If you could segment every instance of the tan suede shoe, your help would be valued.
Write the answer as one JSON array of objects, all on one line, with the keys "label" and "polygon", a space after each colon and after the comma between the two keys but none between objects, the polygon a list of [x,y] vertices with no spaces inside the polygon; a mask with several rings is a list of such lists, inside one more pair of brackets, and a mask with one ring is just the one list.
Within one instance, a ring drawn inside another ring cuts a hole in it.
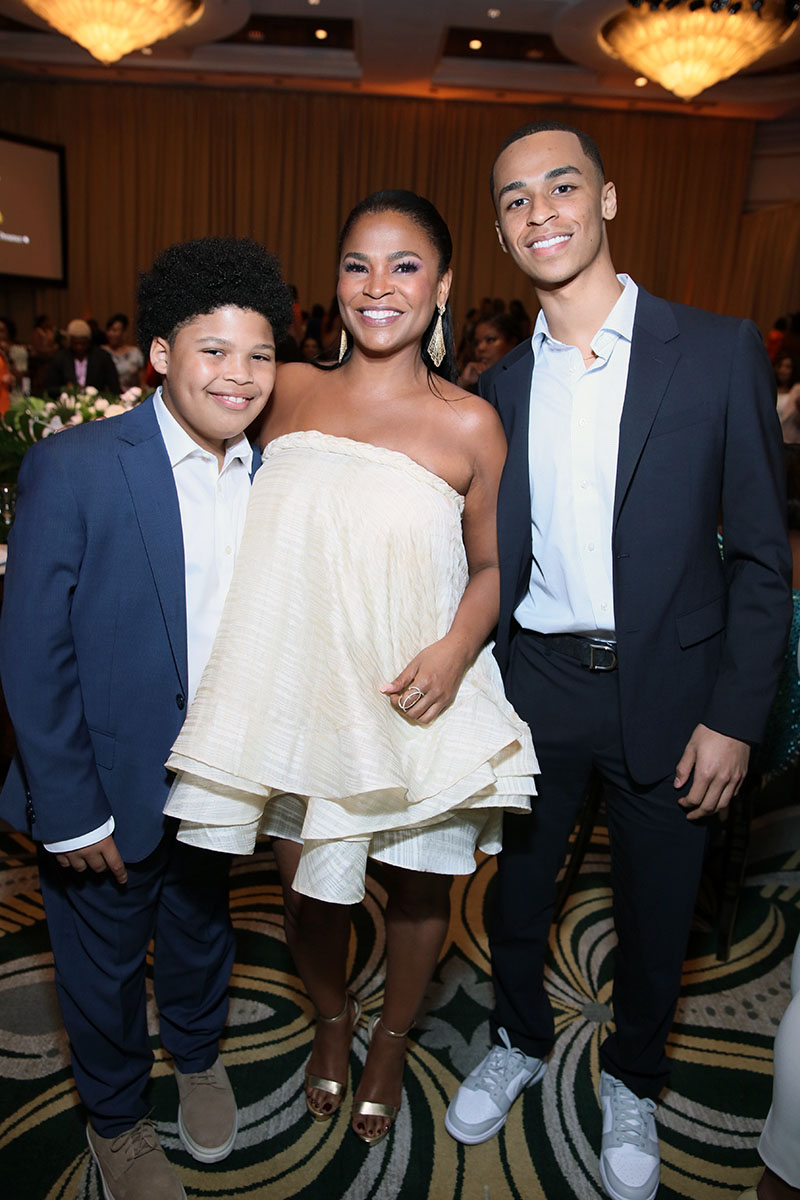
[{"label": "tan suede shoe", "polygon": [[106,1138],[98,1134],[91,1126],[87,1126],[87,1139],[90,1151],[99,1171],[104,1200],[186,1200],[185,1190],[163,1151],[152,1121],[145,1118],[128,1131],[113,1138]]},{"label": "tan suede shoe", "polygon": [[178,1132],[186,1150],[198,1161],[209,1163],[223,1160],[232,1150],[238,1127],[238,1111],[230,1083],[220,1056],[207,1071],[183,1074],[176,1066],[174,1071],[179,1093]]}]

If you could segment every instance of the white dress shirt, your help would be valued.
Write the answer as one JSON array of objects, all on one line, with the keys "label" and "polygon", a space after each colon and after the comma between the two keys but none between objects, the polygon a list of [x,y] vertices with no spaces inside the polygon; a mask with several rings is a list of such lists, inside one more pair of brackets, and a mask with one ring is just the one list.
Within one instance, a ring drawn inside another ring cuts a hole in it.
[{"label": "white dress shirt", "polygon": [[[249,494],[252,463],[252,448],[244,434],[227,442],[221,469],[215,455],[197,444],[169,412],[158,389],[152,398],[155,412],[174,476],[179,503],[184,549],[188,675],[188,703],[192,700],[209,657],[232,576],[235,557],[241,540]],[[52,853],[63,853],[91,845],[113,832],[115,820],[111,817],[101,827],[74,839],[45,845]]]},{"label": "white dress shirt", "polygon": [[540,310],[532,337],[534,360],[530,398],[529,453],[533,562],[528,590],[514,613],[520,626],[543,633],[577,633],[613,639],[615,631],[612,556],[612,526],[620,422],[627,381],[638,286],[626,275],[618,275],[623,292],[590,343],[596,359],[587,366],[578,347],[568,346],[551,337],[544,312]]}]

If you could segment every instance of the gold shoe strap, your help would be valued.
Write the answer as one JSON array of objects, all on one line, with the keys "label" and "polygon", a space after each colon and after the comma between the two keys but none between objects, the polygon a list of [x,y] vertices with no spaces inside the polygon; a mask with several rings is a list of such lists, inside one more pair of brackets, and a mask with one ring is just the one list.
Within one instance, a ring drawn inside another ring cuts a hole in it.
[{"label": "gold shoe strap", "polygon": [[343,1020],[347,1015],[350,1009],[351,1000],[354,1000],[350,992],[346,992],[344,1006],[340,1013],[332,1017],[326,1017],[317,1012],[316,1017],[317,1021],[328,1024],[337,1023]]},{"label": "gold shoe strap", "polygon": [[390,1120],[395,1120],[399,1112],[399,1106],[395,1106],[377,1102],[364,1101],[353,1104],[353,1113],[357,1116],[378,1116]]},{"label": "gold shoe strap", "polygon": [[396,1039],[403,1039],[407,1037],[413,1027],[414,1022],[403,1032],[396,1032],[388,1028],[383,1021],[382,1016],[378,1016],[376,1024],[380,1026],[383,1032],[389,1036]]}]

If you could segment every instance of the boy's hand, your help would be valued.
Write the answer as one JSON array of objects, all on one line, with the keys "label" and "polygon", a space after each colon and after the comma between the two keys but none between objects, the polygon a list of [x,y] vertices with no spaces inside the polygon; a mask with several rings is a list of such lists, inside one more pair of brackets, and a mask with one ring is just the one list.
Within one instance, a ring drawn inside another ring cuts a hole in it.
[{"label": "boy's hand", "polygon": [[69,867],[81,873],[88,868],[99,873],[107,869],[111,871],[120,885],[127,881],[127,873],[125,865],[117,849],[112,836],[110,835],[97,842],[77,850],[56,854],[56,861],[63,867]]}]

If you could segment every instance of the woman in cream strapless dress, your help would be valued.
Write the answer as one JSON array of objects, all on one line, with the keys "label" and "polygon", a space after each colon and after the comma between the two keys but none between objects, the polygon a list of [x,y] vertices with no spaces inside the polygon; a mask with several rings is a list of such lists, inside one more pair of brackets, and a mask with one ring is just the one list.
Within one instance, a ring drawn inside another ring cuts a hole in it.
[{"label": "woman in cream strapless dress", "polygon": [[[529,809],[536,763],[529,732],[508,703],[486,639],[496,619],[498,594],[494,503],[505,451],[500,423],[490,406],[452,385],[452,338],[446,304],[450,284],[448,232],[434,207],[410,193],[392,192],[371,196],[351,213],[341,238],[339,300],[348,336],[340,367],[325,371],[304,363],[282,367],[263,431],[264,459],[253,484],[245,532],[213,653],[168,765],[178,774],[165,811],[182,819],[180,839],[229,853],[251,852],[258,836],[273,836],[285,894],[287,940],[319,1017],[306,1085],[307,1106],[318,1121],[332,1116],[341,1102],[358,1003],[345,992],[350,906],[362,899],[368,857],[382,862],[387,892],[387,971],[385,997],[354,1104],[353,1130],[370,1145],[387,1133],[399,1107],[405,1039],[432,975],[447,927],[449,876],[474,870],[474,848],[498,852],[503,811]],[[445,315],[445,354],[436,368],[439,310]]]}]

